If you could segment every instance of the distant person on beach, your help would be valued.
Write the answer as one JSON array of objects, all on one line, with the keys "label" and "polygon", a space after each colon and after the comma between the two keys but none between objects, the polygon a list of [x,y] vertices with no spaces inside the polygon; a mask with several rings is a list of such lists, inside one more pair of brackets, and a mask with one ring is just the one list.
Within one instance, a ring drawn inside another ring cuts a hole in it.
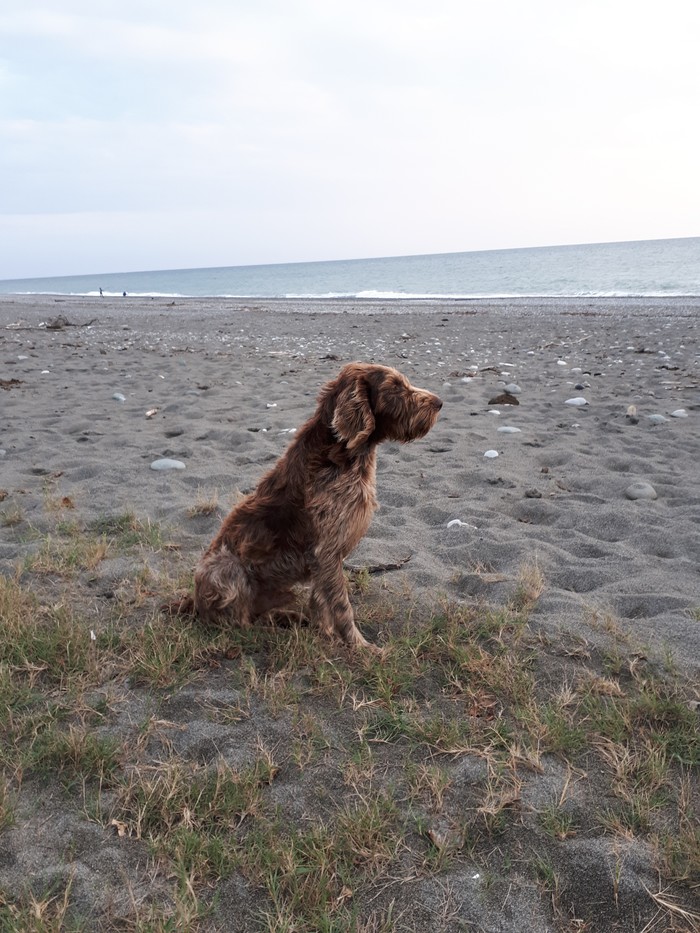
[{"label": "distant person on beach", "polygon": [[101,286],[99,289],[100,298],[101,297],[103,297],[103,290]]},{"label": "distant person on beach", "polygon": [[127,296],[127,292],[125,291],[123,291],[123,297],[126,297]]}]

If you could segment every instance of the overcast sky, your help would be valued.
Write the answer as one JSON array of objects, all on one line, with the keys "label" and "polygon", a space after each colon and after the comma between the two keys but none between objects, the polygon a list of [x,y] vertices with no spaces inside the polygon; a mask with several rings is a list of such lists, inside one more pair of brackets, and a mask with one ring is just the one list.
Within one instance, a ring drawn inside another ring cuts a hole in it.
[{"label": "overcast sky", "polygon": [[700,222],[700,2],[690,0],[338,0],[2,0],[0,7],[0,278],[361,257],[699,235]]}]

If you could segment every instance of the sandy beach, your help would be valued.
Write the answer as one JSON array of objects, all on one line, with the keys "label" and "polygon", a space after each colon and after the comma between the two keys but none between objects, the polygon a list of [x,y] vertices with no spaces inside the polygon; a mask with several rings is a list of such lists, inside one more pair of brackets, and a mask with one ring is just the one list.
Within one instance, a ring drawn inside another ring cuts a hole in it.
[{"label": "sandy beach", "polygon": [[[146,557],[111,552],[75,580],[86,625],[97,630],[124,590],[132,592],[145,559],[153,574],[166,573],[181,586],[236,497],[250,490],[314,409],[318,388],[350,360],[392,365],[445,401],[437,426],[420,442],[379,448],[377,482],[380,508],[365,539],[348,562],[349,569],[401,567],[370,575],[376,598],[445,603],[466,607],[506,605],[524,568],[537,568],[543,583],[527,622],[535,654],[537,639],[556,657],[558,645],[608,657],[612,651],[670,671],[688,685],[688,709],[698,710],[700,674],[700,299],[481,301],[422,303],[19,297],[0,297],[0,572],[46,603],[66,598],[65,575],[26,568],[48,536],[61,537],[60,521],[96,529],[111,516],[129,514],[161,528],[163,545]],[[658,865],[644,842],[626,842],[619,903],[588,915],[575,886],[600,889],[601,840],[590,829],[561,844],[562,895],[560,916],[552,894],[523,879],[523,851],[508,869],[508,847],[498,840],[503,869],[493,887],[476,890],[472,863],[463,855],[441,873],[407,872],[412,884],[383,884],[357,902],[363,930],[633,930],[692,929],[680,914],[664,912],[643,887],[659,892]],[[106,929],[109,911],[126,925],[130,910],[160,896],[172,905],[172,874],[153,868],[144,838],[117,837],[108,822],[61,810],[62,793],[43,777],[13,774],[6,781],[15,816],[1,832],[0,891],[17,893],[28,877],[41,876],[48,891],[60,878],[78,912],[94,909],[89,929]],[[214,761],[214,748],[238,767],[261,734],[283,759],[291,726],[283,713],[223,726],[203,725],[202,704],[234,692],[227,662],[161,694],[125,687],[125,696],[99,725],[126,742],[130,729],[147,719],[169,723],[167,742],[189,761]],[[219,900],[215,911],[186,928],[252,930],[269,903],[244,870],[201,888]],[[530,775],[557,797],[566,769],[555,754]],[[368,638],[383,646],[393,636],[390,623],[369,611],[357,616]],[[685,911],[698,911],[700,879],[672,890]],[[461,779],[478,784],[477,769],[467,779],[463,757],[445,758],[455,795]],[[307,822],[317,805],[311,780],[291,810]],[[155,585],[139,601],[137,615],[156,611],[162,588]],[[692,799],[699,805],[697,761],[683,764]],[[163,457],[178,460],[185,468],[157,471],[150,465]],[[115,872],[129,878],[130,901],[112,883]],[[378,923],[393,902],[402,922]],[[165,745],[149,746],[151,765],[163,760]],[[331,746],[333,716],[319,713]],[[564,665],[557,690],[575,686]],[[516,404],[492,402],[510,386]],[[584,785],[583,768],[567,780]],[[436,906],[444,894],[453,913]]]}]

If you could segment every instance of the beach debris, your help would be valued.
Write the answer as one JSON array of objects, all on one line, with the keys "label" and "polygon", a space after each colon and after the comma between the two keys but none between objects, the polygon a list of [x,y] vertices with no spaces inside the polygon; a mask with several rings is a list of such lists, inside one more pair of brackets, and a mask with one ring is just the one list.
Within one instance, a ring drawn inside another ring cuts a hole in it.
[{"label": "beach debris", "polygon": [[269,409],[277,407],[277,403],[266,403],[266,407]]},{"label": "beach debris", "polygon": [[167,458],[162,458],[151,462],[150,468],[157,471],[176,470],[183,470],[186,468],[184,463],[178,460]]},{"label": "beach debris", "polygon": [[23,381],[15,378],[9,379],[0,379],[0,388],[8,391],[21,385]]},{"label": "beach debris", "polygon": [[520,386],[514,383],[510,383],[505,386],[504,391],[512,395],[516,395],[521,394],[522,390]]},{"label": "beach debris", "polygon": [[405,555],[392,562],[383,563],[359,566],[355,566],[344,564],[344,568],[350,575],[353,580],[365,573],[372,574],[382,573],[399,569],[412,559],[413,552],[410,552]]},{"label": "beach debris", "polygon": [[651,500],[655,500],[657,497],[657,493],[652,485],[643,481],[636,481],[629,486],[625,491],[626,497],[632,500],[642,499]]},{"label": "beach debris", "polygon": [[557,365],[562,366],[567,366],[568,364],[566,361],[562,360],[557,360]]},{"label": "beach debris", "polygon": [[506,391],[489,400],[488,405],[520,405],[519,400],[514,395]]},{"label": "beach debris", "polygon": [[451,519],[447,524],[447,530],[456,527],[463,527],[475,530],[477,526],[470,524],[459,519]]},{"label": "beach debris", "polygon": [[521,429],[517,427],[513,426],[502,426],[497,429],[498,433],[512,434],[517,433],[521,433]]},{"label": "beach debris", "polygon": [[484,457],[487,458],[492,459],[498,457],[499,455],[498,451],[491,449],[492,450],[488,450],[484,453]]},{"label": "beach debris", "polygon": [[633,404],[627,407],[626,417],[631,424],[638,424],[639,420],[637,415],[637,411],[636,406]]},{"label": "beach debris", "polygon": [[684,409],[677,409],[671,412],[671,417],[678,418],[687,418],[689,413]]},{"label": "beach debris", "polygon": [[80,324],[73,323],[63,315],[58,315],[56,318],[50,318],[38,326],[44,327],[48,330],[61,330],[67,327],[87,327],[94,323],[97,319],[93,319],[88,322]]},{"label": "beach debris", "polygon": [[564,404],[570,405],[576,407],[582,407],[588,404],[588,401],[584,397],[580,396],[578,397],[574,397],[566,400]]},{"label": "beach debris", "polygon": [[647,416],[648,420],[653,424],[659,424],[667,422],[668,419],[663,415],[659,413],[653,413]]},{"label": "beach debris", "polygon": [[122,393],[116,392],[112,394],[112,399],[121,402],[126,402],[126,398]]},{"label": "beach debris", "polygon": [[150,419],[156,415],[160,410],[160,408],[156,407],[152,408],[145,412],[145,418]]}]

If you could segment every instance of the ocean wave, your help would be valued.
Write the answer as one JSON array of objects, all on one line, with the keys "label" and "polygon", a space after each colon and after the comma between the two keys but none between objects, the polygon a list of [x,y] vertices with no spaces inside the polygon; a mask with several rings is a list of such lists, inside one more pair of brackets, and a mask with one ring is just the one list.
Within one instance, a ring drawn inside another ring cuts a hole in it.
[{"label": "ocean wave", "polygon": [[[275,294],[253,293],[218,293],[200,294],[177,292],[139,291],[127,292],[126,299],[135,298],[195,300],[268,301],[357,301],[397,303],[404,301],[419,302],[447,302],[528,300],[637,299],[694,299],[700,297],[699,292],[667,291],[608,291],[542,292],[418,293],[371,290],[362,290],[355,292],[312,292]],[[74,291],[60,292],[52,290],[20,290],[1,294],[24,296],[53,296],[95,298],[124,298],[123,292],[112,292],[104,290],[101,297],[99,291]]]}]

